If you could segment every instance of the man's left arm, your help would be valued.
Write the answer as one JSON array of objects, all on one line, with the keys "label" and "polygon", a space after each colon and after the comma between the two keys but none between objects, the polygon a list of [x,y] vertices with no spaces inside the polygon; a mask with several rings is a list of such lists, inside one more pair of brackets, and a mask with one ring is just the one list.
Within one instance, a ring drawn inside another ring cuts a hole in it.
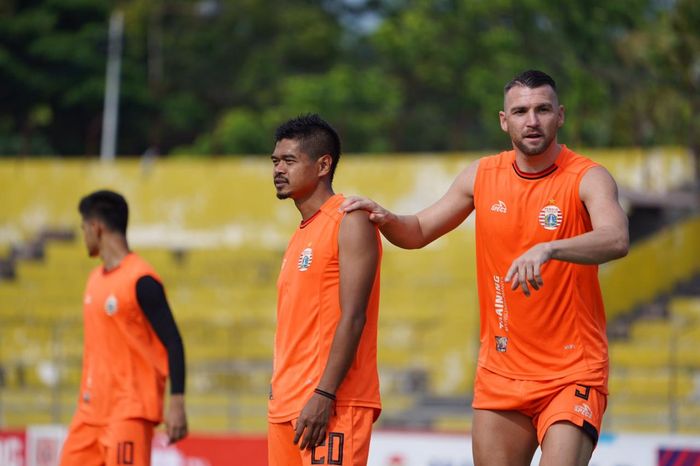
[{"label": "man's left arm", "polygon": [[515,260],[509,269],[505,278],[506,283],[512,280],[512,290],[521,287],[526,296],[530,295],[528,284],[537,291],[543,284],[540,269],[543,264],[552,259],[582,264],[599,264],[625,256],[629,247],[628,219],[618,201],[618,190],[615,181],[605,168],[599,166],[589,169],[582,178],[579,188],[580,197],[590,215],[592,230],[574,237],[537,244]]},{"label": "man's left arm", "polygon": [[167,351],[170,377],[170,402],[165,418],[165,425],[170,444],[174,443],[185,437],[188,432],[187,421],[185,409],[185,369],[184,348],[180,334],[169,305],[162,284],[151,276],[147,275],[138,279],[136,286],[136,293],[139,304],[154,331]]},{"label": "man's left arm", "polygon": [[300,449],[312,448],[320,444],[325,438],[327,425],[334,408],[334,400],[327,395],[334,396],[345,377],[355,357],[357,349],[366,321],[366,310],[374,281],[379,259],[379,239],[377,229],[369,220],[369,214],[364,211],[355,211],[346,214],[341,224],[338,238],[340,278],[340,296],[341,316],[335,332],[326,366],[317,388],[321,393],[315,392],[303,408],[295,427],[295,445],[301,438]]}]

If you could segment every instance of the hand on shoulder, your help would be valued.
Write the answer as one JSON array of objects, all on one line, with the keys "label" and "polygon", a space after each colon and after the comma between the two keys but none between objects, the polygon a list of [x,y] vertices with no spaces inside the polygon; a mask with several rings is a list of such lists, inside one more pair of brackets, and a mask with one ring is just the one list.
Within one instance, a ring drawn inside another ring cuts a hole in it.
[{"label": "hand on shoulder", "polygon": [[374,201],[368,198],[359,196],[348,196],[340,206],[340,210],[349,213],[360,211],[366,212],[370,221],[380,226],[388,222],[394,214],[384,208]]}]

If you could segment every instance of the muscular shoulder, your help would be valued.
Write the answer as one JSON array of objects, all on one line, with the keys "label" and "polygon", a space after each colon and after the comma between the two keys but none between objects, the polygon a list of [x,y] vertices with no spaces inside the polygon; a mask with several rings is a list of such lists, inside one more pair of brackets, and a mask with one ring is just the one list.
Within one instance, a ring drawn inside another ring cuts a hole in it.
[{"label": "muscular shoulder", "polygon": [[475,182],[478,170],[484,158],[473,161],[458,174],[450,189],[451,191],[455,190],[461,195],[466,195],[470,196],[473,195]]},{"label": "muscular shoulder", "polygon": [[369,212],[362,210],[354,210],[356,211],[349,212],[344,215],[341,224],[341,231],[345,230],[348,231],[373,231],[377,228],[369,219]]},{"label": "muscular shoulder", "polygon": [[377,226],[370,221],[368,212],[361,210],[357,210],[345,214],[341,223],[339,232],[338,241],[341,247],[344,245],[351,247],[368,247],[377,242],[378,232]]},{"label": "muscular shoulder", "polygon": [[586,170],[581,179],[579,186],[579,191],[581,199],[585,201],[592,196],[603,195],[612,196],[617,198],[617,186],[614,179],[607,169],[602,166],[596,164]]}]

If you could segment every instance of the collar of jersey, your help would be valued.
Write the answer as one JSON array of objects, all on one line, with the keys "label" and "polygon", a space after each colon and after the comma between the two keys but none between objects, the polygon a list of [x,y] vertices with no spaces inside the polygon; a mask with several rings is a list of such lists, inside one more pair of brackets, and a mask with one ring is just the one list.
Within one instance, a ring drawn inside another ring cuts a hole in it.
[{"label": "collar of jersey", "polygon": [[554,163],[545,169],[538,172],[532,173],[524,172],[519,169],[516,162],[514,160],[512,166],[516,174],[523,179],[532,180],[540,179],[548,176],[558,169],[558,164]]},{"label": "collar of jersey", "polygon": [[303,228],[310,224],[320,213],[321,211],[321,209],[320,209],[316,211],[312,216],[305,220],[302,220],[300,224],[300,228]]},{"label": "collar of jersey", "polygon": [[303,228],[309,225],[321,212],[325,210],[327,211],[332,208],[333,204],[336,203],[339,205],[342,200],[342,194],[337,193],[334,194],[321,205],[321,206],[312,216],[305,220],[302,220],[300,224],[300,228]]}]

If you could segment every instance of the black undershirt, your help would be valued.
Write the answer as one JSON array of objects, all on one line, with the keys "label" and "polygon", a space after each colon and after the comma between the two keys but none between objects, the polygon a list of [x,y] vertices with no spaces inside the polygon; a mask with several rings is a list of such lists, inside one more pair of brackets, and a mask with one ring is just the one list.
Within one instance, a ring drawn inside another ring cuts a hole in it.
[{"label": "black undershirt", "polygon": [[155,332],[167,351],[170,377],[170,394],[184,394],[185,386],[185,374],[184,349],[181,337],[170,308],[162,285],[153,276],[147,275],[139,278],[136,284],[136,296],[140,306]]}]

